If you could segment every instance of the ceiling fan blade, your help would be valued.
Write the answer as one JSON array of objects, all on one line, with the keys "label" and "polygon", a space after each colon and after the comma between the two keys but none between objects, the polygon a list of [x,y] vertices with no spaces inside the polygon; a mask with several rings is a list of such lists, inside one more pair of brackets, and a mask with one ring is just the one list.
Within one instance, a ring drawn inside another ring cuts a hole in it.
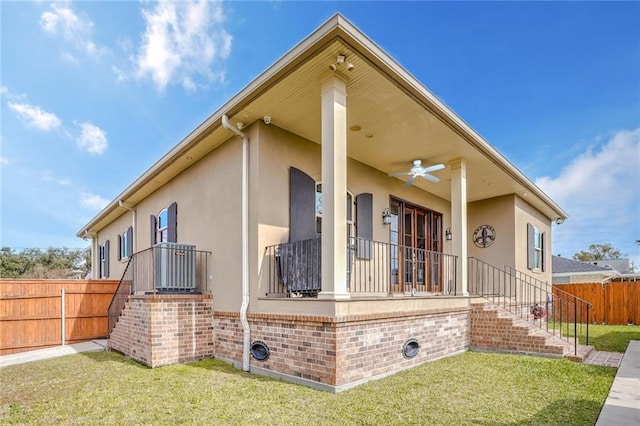
[{"label": "ceiling fan blade", "polygon": [[405,186],[411,186],[415,180],[416,180],[417,176],[412,176],[405,184]]},{"label": "ceiling fan blade", "polygon": [[445,168],[444,164],[438,164],[434,165],[423,168],[423,172],[427,173],[440,170]]},{"label": "ceiling fan blade", "polygon": [[398,173],[394,173],[387,175],[390,177],[397,177],[409,175],[413,175],[412,174],[411,172],[400,172]]},{"label": "ceiling fan blade", "polygon": [[424,174],[423,177],[428,180],[432,182],[437,183],[441,180],[440,179],[432,175],[428,174]]}]

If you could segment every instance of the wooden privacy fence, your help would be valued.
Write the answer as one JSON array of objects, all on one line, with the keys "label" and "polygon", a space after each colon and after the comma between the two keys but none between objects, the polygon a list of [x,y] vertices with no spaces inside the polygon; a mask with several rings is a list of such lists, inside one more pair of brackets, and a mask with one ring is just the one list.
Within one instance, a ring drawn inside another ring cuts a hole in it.
[{"label": "wooden privacy fence", "polygon": [[118,281],[94,280],[17,280],[1,279],[0,284],[0,355],[3,355],[105,337],[107,333],[107,321],[109,304],[118,285]]},{"label": "wooden privacy fence", "polygon": [[640,282],[608,282],[604,284],[597,283],[563,284],[553,284],[554,295],[559,290],[569,293],[592,304],[589,315],[589,319],[590,323],[617,325],[633,324],[640,325]]}]

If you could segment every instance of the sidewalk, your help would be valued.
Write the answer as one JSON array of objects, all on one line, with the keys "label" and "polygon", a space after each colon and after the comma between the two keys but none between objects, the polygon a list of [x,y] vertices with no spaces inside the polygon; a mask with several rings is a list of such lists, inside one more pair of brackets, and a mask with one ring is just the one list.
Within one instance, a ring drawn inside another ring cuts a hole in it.
[{"label": "sidewalk", "polygon": [[94,352],[106,350],[107,345],[107,339],[99,339],[101,340],[96,340],[61,346],[7,355],[0,356],[0,368],[13,365],[36,361],[85,352]]},{"label": "sidewalk", "polygon": [[607,398],[597,421],[596,426],[636,426],[640,424],[640,340],[635,340],[630,342],[625,353]]}]

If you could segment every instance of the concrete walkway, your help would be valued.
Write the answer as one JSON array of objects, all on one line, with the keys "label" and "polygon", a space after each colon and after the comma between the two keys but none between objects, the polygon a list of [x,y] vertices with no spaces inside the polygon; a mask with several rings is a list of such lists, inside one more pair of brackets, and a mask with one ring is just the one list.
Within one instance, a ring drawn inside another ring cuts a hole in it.
[{"label": "concrete walkway", "polygon": [[640,425],[640,341],[635,340],[630,342],[620,364],[615,378],[607,398],[597,421],[596,426],[635,426]]},{"label": "concrete walkway", "polygon": [[107,339],[101,339],[73,344],[24,352],[13,354],[0,356],[0,368],[8,366],[43,360],[73,354],[85,352],[93,352],[102,351],[107,348]]}]

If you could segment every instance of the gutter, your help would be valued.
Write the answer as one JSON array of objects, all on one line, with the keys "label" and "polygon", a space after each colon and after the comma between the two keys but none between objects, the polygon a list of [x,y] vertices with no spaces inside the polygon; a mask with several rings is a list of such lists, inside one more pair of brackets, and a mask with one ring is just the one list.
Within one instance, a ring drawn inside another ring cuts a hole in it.
[{"label": "gutter", "polygon": [[98,279],[97,274],[94,273],[95,269],[94,269],[98,263],[96,257],[96,253],[98,252],[97,237],[97,233],[90,229],[84,229],[82,237],[84,239],[91,238],[92,243],[91,244],[91,279]]},{"label": "gutter", "polygon": [[236,136],[242,139],[242,206],[241,210],[242,222],[242,247],[241,260],[242,301],[240,309],[240,316],[243,332],[243,352],[242,365],[243,371],[249,371],[250,367],[249,363],[250,329],[247,316],[249,301],[249,270],[248,257],[249,253],[248,228],[248,213],[249,209],[248,188],[248,146],[249,140],[247,136],[231,124],[227,114],[222,115],[222,124],[224,128],[230,131]]}]

